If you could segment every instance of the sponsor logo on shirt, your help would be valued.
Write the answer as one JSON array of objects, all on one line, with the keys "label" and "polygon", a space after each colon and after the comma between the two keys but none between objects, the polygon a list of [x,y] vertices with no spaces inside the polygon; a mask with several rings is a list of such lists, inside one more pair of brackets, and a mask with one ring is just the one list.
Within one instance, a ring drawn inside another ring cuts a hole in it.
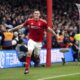
[{"label": "sponsor logo on shirt", "polygon": [[40,27],[35,26],[31,26],[31,28],[36,29],[40,29]]}]

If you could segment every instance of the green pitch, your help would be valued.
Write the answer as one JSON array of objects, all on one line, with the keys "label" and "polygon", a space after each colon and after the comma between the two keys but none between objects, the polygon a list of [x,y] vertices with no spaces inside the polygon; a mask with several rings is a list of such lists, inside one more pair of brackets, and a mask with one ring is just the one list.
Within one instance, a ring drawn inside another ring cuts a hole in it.
[{"label": "green pitch", "polygon": [[26,75],[22,74],[24,73],[24,67],[20,68],[12,68],[4,69],[0,69],[0,80],[80,80],[80,62],[76,63],[78,62],[73,63],[75,62],[71,63],[67,63],[67,64],[63,66],[61,63],[57,64],[53,64],[50,68],[44,67],[40,67],[36,68],[32,67],[30,69],[30,73]]}]

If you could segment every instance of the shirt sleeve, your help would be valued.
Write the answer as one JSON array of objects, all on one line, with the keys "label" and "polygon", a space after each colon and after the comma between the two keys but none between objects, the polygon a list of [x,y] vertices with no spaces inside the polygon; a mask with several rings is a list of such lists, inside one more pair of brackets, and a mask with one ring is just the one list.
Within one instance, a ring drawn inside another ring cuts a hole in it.
[{"label": "shirt sleeve", "polygon": [[48,28],[46,20],[43,24],[44,24],[44,29],[46,30]]},{"label": "shirt sleeve", "polygon": [[29,23],[29,19],[27,20],[23,23],[23,26],[27,26]]}]

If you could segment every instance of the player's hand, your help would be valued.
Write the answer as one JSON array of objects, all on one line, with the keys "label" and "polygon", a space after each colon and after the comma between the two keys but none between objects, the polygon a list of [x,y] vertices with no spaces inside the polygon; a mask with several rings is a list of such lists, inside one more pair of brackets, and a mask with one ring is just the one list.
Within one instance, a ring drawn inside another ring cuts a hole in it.
[{"label": "player's hand", "polygon": [[13,31],[11,30],[13,29],[8,29],[9,32]]}]

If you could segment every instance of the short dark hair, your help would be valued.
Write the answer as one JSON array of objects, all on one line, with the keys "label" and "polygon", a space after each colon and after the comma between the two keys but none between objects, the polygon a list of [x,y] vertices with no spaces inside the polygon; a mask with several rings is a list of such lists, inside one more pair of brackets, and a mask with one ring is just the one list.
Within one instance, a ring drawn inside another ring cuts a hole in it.
[{"label": "short dark hair", "polygon": [[41,11],[39,9],[35,9],[34,8],[33,13],[36,11]]}]

